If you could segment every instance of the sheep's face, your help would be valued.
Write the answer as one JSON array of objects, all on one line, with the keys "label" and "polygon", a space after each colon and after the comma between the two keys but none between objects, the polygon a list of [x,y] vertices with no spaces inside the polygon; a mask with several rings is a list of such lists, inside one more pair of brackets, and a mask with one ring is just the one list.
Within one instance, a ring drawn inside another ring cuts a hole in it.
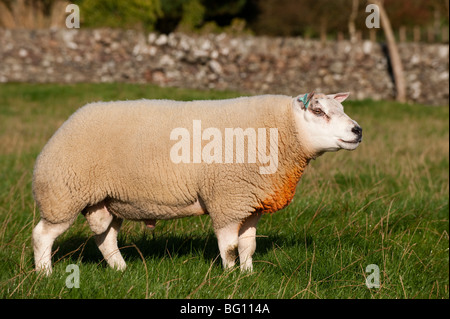
[{"label": "sheep's face", "polygon": [[357,122],[353,120],[344,113],[344,109],[341,103],[348,97],[349,93],[340,93],[329,95],[311,93],[312,95],[308,94],[309,100],[303,94],[294,99],[294,111],[296,123],[303,143],[306,143],[308,148],[312,151],[318,154],[328,151],[337,151],[341,149],[354,150],[362,140],[362,129]]}]

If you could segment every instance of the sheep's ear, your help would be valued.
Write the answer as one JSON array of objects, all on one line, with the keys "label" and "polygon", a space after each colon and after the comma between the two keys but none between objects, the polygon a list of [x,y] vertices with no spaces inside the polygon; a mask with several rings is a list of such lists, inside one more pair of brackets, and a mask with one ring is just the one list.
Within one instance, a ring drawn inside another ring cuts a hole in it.
[{"label": "sheep's ear", "polygon": [[346,99],[347,99],[350,94],[350,92],[342,92],[344,93],[339,93],[335,94],[327,95],[327,97],[334,99],[341,103]]}]

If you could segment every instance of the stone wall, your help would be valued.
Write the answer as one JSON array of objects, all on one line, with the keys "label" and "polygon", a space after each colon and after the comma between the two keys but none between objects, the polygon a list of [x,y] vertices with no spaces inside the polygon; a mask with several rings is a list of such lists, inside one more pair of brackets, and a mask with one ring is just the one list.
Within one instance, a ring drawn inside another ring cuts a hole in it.
[{"label": "stone wall", "polygon": [[[86,82],[116,82],[153,83],[164,86],[173,86],[193,88],[238,90],[244,93],[261,94],[266,93],[294,95],[313,90],[325,92],[351,91],[353,99],[392,99],[395,93],[388,60],[381,44],[364,41],[353,44],[347,41],[321,43],[317,41],[298,38],[232,37],[224,34],[216,35],[190,36],[182,34],[159,35],[154,33],[146,34],[135,31],[96,29],[65,30],[19,30],[0,30],[0,82],[52,82],[63,83]],[[434,105],[449,104],[449,45],[404,43],[399,46],[405,70],[408,97],[411,101]]]}]

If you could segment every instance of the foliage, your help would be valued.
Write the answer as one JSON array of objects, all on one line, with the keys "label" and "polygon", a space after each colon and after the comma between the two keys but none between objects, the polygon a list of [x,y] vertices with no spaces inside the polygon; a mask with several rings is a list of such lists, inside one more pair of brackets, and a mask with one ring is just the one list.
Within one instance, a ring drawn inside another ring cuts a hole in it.
[{"label": "foliage", "polygon": [[178,26],[180,31],[190,31],[200,26],[204,19],[205,8],[199,0],[189,0],[183,2],[182,7],[182,14],[181,19]]},{"label": "foliage", "polygon": [[[347,33],[354,0],[187,0],[23,0],[0,0],[0,27],[15,28],[39,28],[53,26],[64,27],[65,7],[70,1],[81,6],[82,27],[103,27],[142,28],[166,33],[177,31],[197,32],[203,30],[217,32],[241,30],[259,35],[288,36],[303,36],[316,37],[320,34],[328,34],[334,36],[338,33]],[[448,1],[438,0],[385,0],[385,7],[394,30],[402,26],[418,26],[424,29],[432,26],[436,35],[442,26],[448,26]],[[358,8],[354,23],[357,30],[368,33],[365,23],[367,0],[357,0]],[[238,20],[239,28],[232,27]]]},{"label": "foliage", "polygon": [[[331,34],[338,32],[346,33],[348,27],[347,23],[351,13],[352,4],[352,0],[337,0],[333,1],[323,0],[269,0],[259,1],[255,0],[260,11],[256,19],[250,21],[250,27],[258,34],[285,35],[285,36],[302,35],[318,36],[321,28],[324,28]],[[392,0],[385,0],[385,7],[390,18],[393,28],[397,29],[401,26],[427,26],[431,24],[436,24],[435,19],[439,19],[438,24],[446,23],[448,26],[448,8],[445,3],[447,1],[435,0],[406,0],[402,1]],[[367,32],[365,25],[365,20],[368,13],[364,12],[368,1],[359,0],[357,16],[355,21],[357,29]],[[443,13],[436,16],[436,13]],[[444,12],[447,11],[447,16]]]},{"label": "foliage", "polygon": [[89,27],[110,27],[133,28],[143,28],[147,30],[153,30],[158,17],[160,17],[162,13],[159,0],[80,0],[74,2],[80,5],[81,19],[84,26]]},{"label": "foliage", "polygon": [[236,18],[242,17],[241,21],[245,21],[244,16],[244,12],[247,2],[246,0],[188,0],[161,0],[161,5],[163,13],[162,17],[158,21],[157,27],[161,32],[170,32],[175,30],[188,32],[197,31],[205,29],[217,32],[223,31],[223,28],[229,26],[233,28],[233,23],[236,24]]}]

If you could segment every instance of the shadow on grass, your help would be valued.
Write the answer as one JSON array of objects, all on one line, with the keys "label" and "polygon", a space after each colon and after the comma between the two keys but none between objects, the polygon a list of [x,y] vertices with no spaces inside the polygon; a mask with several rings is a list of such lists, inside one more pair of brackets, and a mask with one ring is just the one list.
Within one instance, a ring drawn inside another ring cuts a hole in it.
[{"label": "shadow on grass", "polygon": [[[178,235],[167,234],[163,235],[155,236],[146,232],[133,240],[125,239],[119,236],[118,245],[125,260],[131,262],[144,259],[161,259],[165,257],[193,257],[201,255],[205,260],[212,260],[216,259],[216,264],[221,264],[217,242],[215,235],[211,232],[200,236]],[[53,260],[57,261],[69,258],[73,260],[78,260],[84,263],[90,263],[106,265],[101,254],[96,245],[93,236],[87,237],[80,234],[75,234],[58,241],[55,245],[55,250]],[[313,240],[311,237],[298,234],[296,235],[292,234],[288,235],[271,234],[268,236],[257,237],[257,244],[256,253],[263,255],[268,253],[276,247],[287,249],[294,246],[305,247],[309,246]]]}]

